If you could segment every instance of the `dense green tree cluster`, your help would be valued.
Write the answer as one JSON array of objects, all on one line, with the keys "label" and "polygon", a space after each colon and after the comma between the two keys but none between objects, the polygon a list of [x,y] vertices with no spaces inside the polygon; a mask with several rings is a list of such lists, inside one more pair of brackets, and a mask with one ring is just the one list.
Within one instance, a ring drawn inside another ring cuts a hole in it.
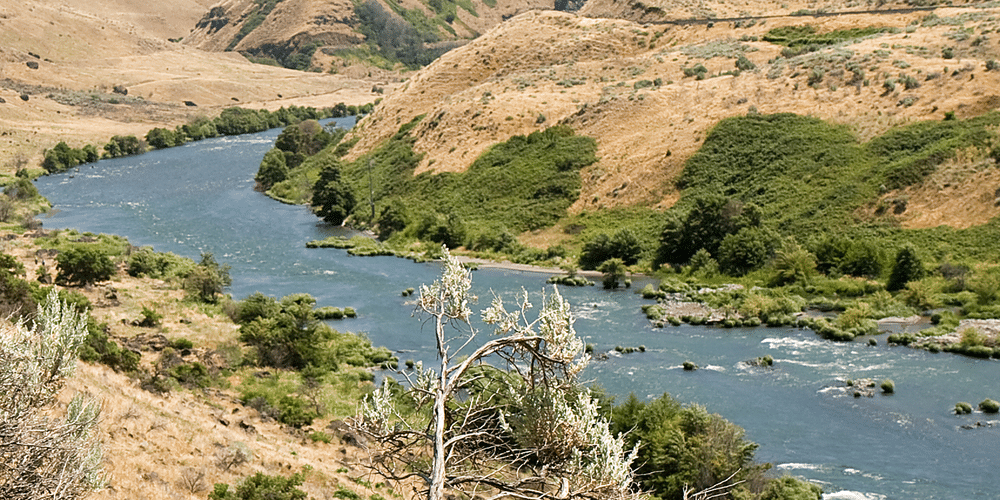
[{"label": "dense green tree cluster", "polygon": [[278,300],[257,292],[239,303],[233,315],[233,320],[240,324],[240,340],[255,349],[256,362],[261,365],[282,368],[305,369],[308,365],[333,371],[341,364],[356,366],[370,366],[392,361],[392,355],[384,348],[375,349],[367,339],[351,334],[337,332],[318,319],[315,298],[307,294],[290,295]]},{"label": "dense green tree cluster", "polygon": [[619,259],[626,265],[633,265],[637,263],[642,252],[642,248],[638,238],[630,228],[623,228],[610,235],[601,233],[584,244],[580,255],[579,262],[580,267],[584,269],[596,269],[601,263],[613,258]]},{"label": "dense green tree cluster", "polygon": [[287,126],[277,138],[274,147],[266,153],[262,161],[255,179],[265,191],[288,178],[290,171],[299,167],[306,158],[316,154],[330,145],[338,143],[347,132],[341,128],[329,129],[310,119]]},{"label": "dense green tree cluster", "polygon": [[761,211],[755,204],[745,205],[740,201],[720,195],[705,195],[694,198],[690,211],[681,216],[671,214],[661,235],[661,246],[657,255],[657,263],[678,265],[686,263],[702,248],[712,256],[720,256],[720,249],[725,249],[727,272],[742,274],[757,267],[765,261],[771,249],[772,234],[761,228]]},{"label": "dense green tree cluster", "polygon": [[121,136],[117,135],[112,137],[104,147],[105,152],[103,156],[107,158],[116,158],[141,154],[145,151],[146,145],[136,137],[131,135],[127,136]]},{"label": "dense green tree cluster", "polygon": [[700,491],[723,482],[732,486],[726,498],[799,499],[819,500],[822,489],[810,484],[788,477],[777,480],[766,479],[763,474],[769,466],[755,463],[753,459],[757,445],[745,439],[743,429],[715,414],[710,414],[703,407],[695,405],[684,407],[666,394],[650,402],[641,402],[633,395],[624,403],[614,407],[611,419],[613,432],[624,434],[630,445],[639,444],[636,475],[643,487],[657,498],[668,499],[683,497],[685,485],[693,491]]},{"label": "dense green tree cluster", "polygon": [[81,164],[95,162],[100,159],[100,155],[97,150],[93,145],[88,145],[78,149],[70,147],[66,143],[61,141],[51,149],[44,151],[42,166],[49,172],[60,172]]}]

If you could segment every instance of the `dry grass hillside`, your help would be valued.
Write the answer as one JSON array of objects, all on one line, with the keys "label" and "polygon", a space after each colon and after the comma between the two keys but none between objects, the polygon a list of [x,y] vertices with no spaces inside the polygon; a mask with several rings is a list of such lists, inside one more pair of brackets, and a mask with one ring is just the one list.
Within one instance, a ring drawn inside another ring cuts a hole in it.
[{"label": "dry grass hillside", "polygon": [[[357,492],[365,499],[374,493],[391,496],[363,466],[364,454],[356,445],[343,443],[335,430],[325,428],[337,415],[317,420],[309,429],[296,429],[282,425],[239,402],[239,377],[254,377],[268,372],[250,369],[238,371],[227,379],[229,388],[176,389],[162,395],[142,388],[140,381],[102,365],[80,364],[61,395],[62,406],[68,403],[74,393],[82,393],[101,402],[102,412],[99,428],[109,486],[86,497],[95,500],[205,499],[215,483],[235,484],[256,472],[286,476],[309,469],[303,489],[315,500],[331,499],[341,489]],[[129,347],[141,346],[142,368],[152,372],[162,352],[149,341],[158,338],[191,340],[195,346],[183,360],[209,363],[223,347],[236,345],[237,327],[224,315],[207,313],[195,303],[184,300],[184,293],[177,285],[153,279],[134,279],[121,271],[109,281],[73,290],[86,296],[92,304],[91,315],[99,322],[109,325],[108,336]],[[18,236],[4,231],[3,253],[17,257],[25,266],[27,280],[35,280],[38,231]],[[165,316],[158,327],[142,327],[135,324],[145,306],[156,310]],[[310,431],[324,431],[333,438],[330,443],[315,442],[307,437]],[[233,459],[237,449],[248,453],[243,461]]]},{"label": "dry grass hillside", "polygon": [[[62,140],[77,148],[87,143],[102,144],[115,134],[143,135],[155,126],[174,126],[200,115],[213,115],[229,105],[274,109],[284,105],[331,106],[339,102],[357,105],[375,100],[371,83],[341,76],[305,73],[251,63],[238,54],[208,52],[168,41],[185,35],[209,7],[210,0],[171,0],[138,4],[122,0],[96,0],[24,1],[0,0],[0,127],[0,172],[11,171],[11,159],[22,154],[36,164],[43,150]],[[127,97],[111,92],[116,85],[128,89]],[[186,100],[198,106],[186,106]]]},{"label": "dry grass hillside", "polygon": [[[229,50],[270,57],[280,53],[295,52],[310,44],[318,45],[318,49],[311,58],[311,66],[317,69],[352,76],[363,75],[390,79],[396,77],[396,73],[376,68],[369,64],[361,64],[354,58],[346,57],[337,51],[350,51],[367,41],[361,32],[355,12],[355,3],[347,0],[278,0],[262,20],[254,17],[263,14],[261,2],[254,0],[225,0],[215,5],[194,25],[195,29],[184,38],[184,43],[204,50],[215,51]],[[433,2],[417,0],[394,0],[390,3],[383,0],[379,3],[388,12],[396,11],[395,18],[402,19],[398,13],[404,11],[414,11],[428,22],[429,30],[444,43],[450,40],[467,40],[487,31],[509,17],[528,10],[553,8],[553,0],[472,0],[454,8],[454,17],[435,25],[435,17],[442,17],[428,5]]]},{"label": "dry grass hillside", "polygon": [[[852,0],[846,2],[842,0],[759,0],[727,1],[683,0],[677,1],[653,0],[619,1],[613,0],[589,0],[578,14],[588,17],[627,19],[638,22],[654,22],[668,20],[707,19],[728,19],[750,17],[769,17],[811,13],[836,13],[875,10],[885,10],[937,5],[945,2],[910,0]],[[949,5],[970,3],[964,2],[948,2]]]},{"label": "dry grass hillside", "polygon": [[[416,129],[416,150],[427,154],[417,171],[462,171],[490,145],[562,122],[598,140],[600,161],[583,170],[583,191],[572,211],[627,205],[669,207],[680,197],[672,182],[689,156],[700,147],[708,130],[722,118],[754,112],[806,114],[851,127],[862,141],[899,124],[920,120],[941,120],[947,111],[966,118],[1000,107],[1000,70],[988,70],[988,61],[1000,59],[999,9],[965,7],[896,14],[859,14],[830,17],[780,17],[763,20],[690,25],[640,24],[618,19],[598,19],[553,12],[533,12],[520,15],[469,44],[448,53],[407,81],[354,130],[360,140],[352,153],[355,157],[375,146],[417,115],[427,116]],[[919,227],[947,224],[961,227],[983,223],[1000,212],[994,202],[998,171],[964,163],[949,170],[950,180],[925,183],[908,193],[910,204],[903,225]],[[853,28],[882,27],[884,32],[791,57],[781,57],[783,47],[761,39],[773,27],[811,25],[820,33]],[[685,75],[684,69],[701,64],[707,69],[704,80]],[[740,54],[750,60],[756,68],[736,73],[735,63]],[[883,84],[888,80],[900,82],[890,89]]]}]

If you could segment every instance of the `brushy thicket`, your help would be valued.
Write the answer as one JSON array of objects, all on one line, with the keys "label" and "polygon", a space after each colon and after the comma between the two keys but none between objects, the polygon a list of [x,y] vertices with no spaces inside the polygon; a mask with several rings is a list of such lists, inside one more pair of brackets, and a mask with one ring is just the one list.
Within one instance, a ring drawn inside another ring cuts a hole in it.
[{"label": "brushy thicket", "polygon": [[[566,216],[566,210],[578,197],[581,184],[579,170],[596,161],[596,144],[592,139],[575,135],[568,127],[558,126],[524,136],[516,136],[491,148],[473,163],[466,172],[412,175],[422,157],[411,149],[415,139],[409,133],[423,118],[419,117],[404,126],[389,140],[376,150],[352,163],[343,163],[338,159],[343,149],[332,146],[304,160],[298,168],[289,170],[286,181],[275,184],[270,193],[284,199],[312,181],[318,187],[322,172],[339,172],[334,178],[352,193],[351,215],[356,224],[375,224],[384,238],[395,234],[456,247],[467,244],[495,250],[518,246],[512,234],[549,226]],[[368,202],[371,188],[374,192],[376,218],[372,220],[371,206]],[[309,197],[298,194],[296,201],[304,201]]]}]

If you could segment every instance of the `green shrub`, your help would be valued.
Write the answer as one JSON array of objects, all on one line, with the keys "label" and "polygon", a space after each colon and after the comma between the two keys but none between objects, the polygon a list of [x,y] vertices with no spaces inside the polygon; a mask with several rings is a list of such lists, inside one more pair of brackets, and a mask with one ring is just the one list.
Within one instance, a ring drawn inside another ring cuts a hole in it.
[{"label": "green shrub", "polygon": [[289,169],[286,163],[285,154],[277,148],[273,148],[264,155],[257,173],[254,178],[261,186],[266,191],[276,184],[285,180],[289,174]]},{"label": "green shrub", "polygon": [[203,364],[199,362],[193,362],[191,363],[185,363],[175,366],[169,370],[169,375],[182,385],[188,387],[193,387],[204,388],[212,385],[213,381],[212,377],[207,367]]},{"label": "green shrub", "polygon": [[344,318],[344,312],[340,309],[335,307],[327,306],[323,306],[325,307],[316,308],[313,312],[314,317],[319,320],[340,319]]},{"label": "green shrub", "polygon": [[960,402],[955,405],[955,413],[960,415],[965,414],[971,414],[973,411],[973,407],[968,403],[964,402]]},{"label": "green shrub", "polygon": [[174,349],[180,350],[189,349],[193,348],[194,344],[191,340],[184,338],[177,338],[170,342],[170,347]]},{"label": "green shrub", "polygon": [[602,283],[605,289],[615,289],[619,287],[619,283],[625,280],[627,270],[622,260],[617,258],[613,258],[605,261],[596,269],[604,275]]},{"label": "green shrub", "polygon": [[150,247],[143,247],[131,252],[127,261],[127,273],[134,277],[147,277],[159,279],[169,279],[173,277],[186,275],[196,264],[190,259],[178,256],[172,253],[162,253],[156,252]]},{"label": "green shrub", "polygon": [[56,256],[58,272],[57,281],[64,284],[88,285],[96,282],[109,280],[116,271],[116,267],[108,251],[103,247],[92,244],[77,244],[64,249]]},{"label": "green shrub", "polygon": [[[152,327],[159,326],[160,322],[163,318],[163,315],[155,310],[143,305],[142,312],[143,318],[139,321],[139,326],[146,327]],[[190,348],[191,346],[186,347]]]},{"label": "green shrub", "polygon": [[787,475],[767,481],[764,491],[759,498],[762,500],[820,500],[822,497],[822,488],[805,480],[800,479]]},{"label": "green shrub", "polygon": [[180,145],[184,143],[185,138],[182,131],[179,135],[177,131],[163,128],[153,128],[145,136],[146,143],[153,148],[160,149],[168,148]]},{"label": "green shrub", "polygon": [[688,67],[682,68],[683,73],[685,77],[690,77],[694,76],[696,79],[700,80],[704,79],[708,71],[706,67],[703,64],[699,63],[694,66],[689,68]]},{"label": "green shrub", "polygon": [[281,398],[278,403],[278,408],[280,412],[278,420],[284,424],[297,428],[301,428],[305,426],[311,425],[313,420],[319,416],[316,412],[309,408],[310,403],[299,397],[287,395]]},{"label": "green shrub", "polygon": [[[628,447],[638,445],[635,474],[644,489],[658,498],[681,498],[685,487],[705,489],[733,475],[736,482],[763,480],[762,474],[766,467],[753,463],[753,456],[757,445],[745,439],[742,429],[697,405],[683,407],[668,395],[646,402],[641,402],[631,394],[627,401],[614,407],[610,417],[612,433],[624,435]],[[732,490],[733,498],[752,498],[741,483]]]},{"label": "green shrub", "polygon": [[298,472],[287,478],[279,476],[268,476],[259,472],[254,475],[246,478],[231,492],[228,484],[216,483],[213,491],[207,497],[212,500],[307,500],[308,494],[297,487],[302,485],[304,481],[304,476]]},{"label": "green shrub", "polygon": [[114,158],[137,155],[145,152],[145,144],[133,135],[123,136],[116,135],[112,137],[108,143],[104,147],[104,152],[103,156],[107,158]]},{"label": "green shrub", "polygon": [[884,394],[890,394],[894,393],[895,387],[894,382],[890,379],[886,379],[881,382],[880,388]]},{"label": "green shrub", "polygon": [[342,487],[338,487],[338,490],[333,493],[333,498],[338,498],[344,500],[362,500],[361,496],[355,492],[346,489]]},{"label": "green shrub", "polygon": [[80,359],[86,362],[94,363],[99,362],[117,371],[128,373],[133,373],[138,370],[141,357],[140,354],[127,349],[108,337],[107,332],[107,325],[96,323],[93,318],[88,317],[87,329],[89,333],[80,348],[79,353]]},{"label": "green shrub", "polygon": [[310,365],[334,370],[341,363],[357,366],[373,366],[397,361],[386,348],[374,348],[368,339],[353,334],[337,332],[320,321],[320,316],[324,317],[329,313],[331,318],[335,317],[333,313],[345,314],[337,308],[326,308],[314,309],[316,299],[307,294],[297,294],[286,296],[279,300],[257,293],[236,305],[233,319],[240,324],[240,340],[254,348],[258,365],[302,369]]},{"label": "green shrub", "polygon": [[317,431],[310,433],[309,437],[312,442],[322,442],[328,444],[332,442],[332,436],[324,432],[320,431]]},{"label": "green shrub", "polygon": [[215,303],[219,294],[223,293],[224,289],[231,285],[231,278],[229,274],[230,266],[219,264],[211,253],[202,253],[202,261],[190,270],[184,278],[184,288],[188,295],[204,303]]},{"label": "green shrub", "polygon": [[985,399],[984,401],[980,402],[978,406],[980,410],[986,413],[996,413],[1000,412],[1000,403],[991,399]]}]

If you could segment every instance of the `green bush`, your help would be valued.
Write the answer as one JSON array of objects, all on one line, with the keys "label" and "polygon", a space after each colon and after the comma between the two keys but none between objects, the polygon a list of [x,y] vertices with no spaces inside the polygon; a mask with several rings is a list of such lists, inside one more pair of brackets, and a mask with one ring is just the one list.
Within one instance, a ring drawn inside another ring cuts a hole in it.
[{"label": "green bush", "polygon": [[[159,326],[160,322],[163,318],[164,315],[147,306],[143,306],[142,311],[143,318],[139,321],[139,326],[146,327],[152,327]],[[191,346],[186,347],[190,348]]]},{"label": "green bush", "polygon": [[807,481],[786,475],[785,476],[767,481],[764,491],[760,497],[760,500],[820,500],[822,497],[822,488]]},{"label": "green bush", "polygon": [[345,316],[343,311],[338,308],[330,306],[323,306],[325,307],[316,308],[313,312],[315,318],[321,320],[337,319],[341,319]]},{"label": "green bush", "polygon": [[106,158],[116,158],[141,154],[145,152],[145,144],[133,135],[123,136],[116,135],[112,137],[108,143],[104,147],[104,152],[103,156]]},{"label": "green bush", "polygon": [[171,341],[170,346],[171,348],[179,350],[192,349],[194,345],[192,341],[188,339],[184,338],[178,338]]},{"label": "green bush", "polygon": [[297,473],[287,478],[279,476],[268,476],[259,472],[254,475],[246,478],[232,492],[228,484],[216,483],[213,490],[207,497],[212,500],[307,500],[308,494],[297,487],[302,485],[304,481],[304,475]]},{"label": "green bush", "polygon": [[301,428],[305,426],[311,425],[313,420],[320,416],[308,406],[311,404],[300,397],[289,395],[285,395],[278,401],[278,407],[280,412],[278,420],[284,424],[297,428]]},{"label": "green bush", "polygon": [[276,184],[285,180],[289,174],[289,169],[286,163],[285,154],[276,148],[273,148],[264,155],[257,173],[254,178],[261,186],[266,191]]},{"label": "green bush", "polygon": [[97,324],[92,318],[88,316],[87,330],[88,334],[79,350],[79,356],[81,360],[91,363],[100,363],[110,367],[116,371],[128,373],[133,373],[138,370],[141,357],[140,354],[124,348],[116,342],[108,337],[106,324]]},{"label": "green bush", "polygon": [[611,414],[611,431],[624,435],[628,446],[638,445],[638,456],[634,462],[636,477],[645,490],[659,498],[680,498],[685,487],[701,490],[711,486],[735,474],[733,481],[740,482],[732,492],[734,498],[751,498],[746,484],[760,480],[755,487],[760,487],[764,481],[762,475],[766,467],[753,463],[753,456],[757,445],[745,439],[743,429],[696,405],[683,407],[667,394],[649,402],[641,402],[632,394],[625,403],[615,406]]},{"label": "green bush", "polygon": [[894,382],[890,379],[885,379],[880,384],[880,388],[884,394],[890,394],[894,393],[895,389]]},{"label": "green bush", "polygon": [[774,245],[779,239],[775,233],[769,230],[757,227],[744,227],[737,232],[726,235],[719,246],[718,253],[719,270],[731,276],[742,276],[761,267],[770,260],[774,250]]},{"label": "green bush", "polygon": [[333,438],[332,436],[322,431],[317,431],[310,433],[309,438],[312,442],[320,442],[328,444],[332,442]]},{"label": "green bush", "polygon": [[[240,340],[254,348],[258,365],[286,368],[302,369],[309,365],[326,369],[336,369],[341,363],[354,366],[376,366],[397,361],[387,349],[373,347],[368,339],[353,334],[337,332],[319,320],[315,309],[315,299],[307,294],[293,294],[279,300],[257,293],[235,305],[234,320],[240,324]],[[336,308],[322,309],[321,316]]]},{"label": "green bush", "polygon": [[88,285],[96,282],[109,280],[113,276],[117,269],[107,249],[95,244],[75,244],[64,249],[56,256],[58,272],[57,281],[61,283],[72,285]]},{"label": "green bush", "polygon": [[341,181],[341,169],[336,166],[328,166],[321,171],[318,179],[313,187],[312,204],[317,207],[316,212],[327,222],[334,225],[341,225],[354,208],[356,204],[355,197],[347,184]]},{"label": "green bush", "polygon": [[195,264],[192,260],[172,253],[162,253],[156,252],[150,247],[143,247],[132,252],[127,261],[126,271],[132,277],[146,277],[166,280],[178,276],[184,276],[194,268]]},{"label": "green bush", "polygon": [[174,147],[183,144],[186,138],[181,131],[179,134],[177,131],[163,128],[153,128],[146,134],[145,139],[148,145],[154,148],[159,149]]},{"label": "green bush", "polygon": [[613,258],[605,261],[596,269],[603,274],[602,284],[605,289],[615,289],[619,287],[619,283],[625,281],[627,270],[622,260],[617,258]]},{"label": "green bush", "polygon": [[991,399],[985,399],[984,401],[980,402],[978,406],[980,410],[986,413],[996,413],[1000,412],[1000,403]]},{"label": "green bush", "polygon": [[223,293],[224,289],[231,285],[231,278],[229,274],[230,265],[220,265],[211,253],[202,253],[202,261],[190,270],[184,278],[184,288],[189,297],[193,297],[197,300],[206,303],[215,303],[219,294]]}]

